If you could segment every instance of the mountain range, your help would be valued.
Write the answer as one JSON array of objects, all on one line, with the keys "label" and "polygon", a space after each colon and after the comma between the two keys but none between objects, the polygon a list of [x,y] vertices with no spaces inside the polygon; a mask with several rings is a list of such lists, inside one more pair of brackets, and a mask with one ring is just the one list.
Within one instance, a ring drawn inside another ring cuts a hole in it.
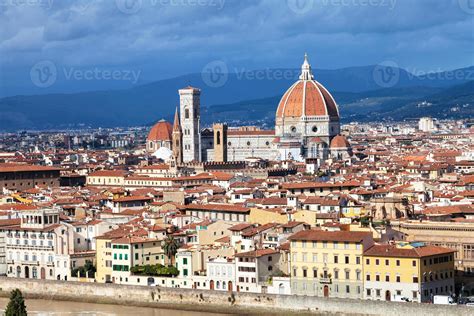
[{"label": "mountain range", "polygon": [[[225,75],[219,86],[209,86],[205,76],[198,74],[191,74],[169,79],[157,81],[127,89],[94,91],[77,93],[62,93],[5,97],[0,99],[0,131],[14,131],[18,130],[72,128],[80,126],[103,127],[149,125],[162,118],[171,120],[175,108],[179,103],[178,89],[190,85],[201,88],[201,119],[204,125],[217,121],[226,121],[232,124],[250,123],[268,127],[273,126],[274,116],[279,100],[288,87],[297,79],[299,71],[295,69],[269,69],[253,71],[230,73]],[[365,66],[331,70],[317,69],[313,71],[316,79],[328,88],[332,93],[340,107],[341,118],[345,121],[400,120],[428,115],[440,118],[452,118],[473,117],[474,91],[474,66],[447,72],[415,75],[401,68],[381,66]]]}]

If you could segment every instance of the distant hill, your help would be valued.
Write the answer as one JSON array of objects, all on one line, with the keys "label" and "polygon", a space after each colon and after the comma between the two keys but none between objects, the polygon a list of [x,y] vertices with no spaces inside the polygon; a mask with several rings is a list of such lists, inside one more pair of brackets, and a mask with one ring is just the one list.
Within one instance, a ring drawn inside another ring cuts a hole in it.
[{"label": "distant hill", "polygon": [[[23,129],[40,129],[63,128],[82,126],[107,127],[141,125],[153,122],[162,118],[171,119],[175,108],[179,102],[178,89],[191,84],[202,89],[202,122],[249,119],[264,124],[274,115],[279,98],[297,78],[299,70],[283,69],[261,70],[258,77],[255,72],[228,74],[227,80],[222,86],[213,88],[206,85],[201,74],[192,74],[171,79],[158,81],[128,89],[64,94],[52,94],[8,97],[0,99],[0,131],[11,131]],[[428,96],[434,95],[433,102],[452,102],[451,94],[455,94],[456,100],[470,102],[470,94],[464,98],[458,95],[463,88],[459,85],[465,84],[470,74],[474,72],[474,67],[456,70],[457,79],[453,79],[445,73],[418,77],[398,68],[386,68],[374,66],[366,66],[331,70],[314,70],[315,78],[332,91],[341,107],[344,118],[352,120],[359,120],[374,117],[380,119],[386,112],[402,118],[403,111],[397,114],[396,108],[408,106],[407,111],[415,115],[417,111],[410,102],[416,102]],[[386,71],[392,75],[394,70],[397,75],[392,82],[388,81],[388,89],[379,89],[386,84],[377,75]],[[451,115],[463,115],[465,107],[458,110],[452,110]],[[227,111],[225,107],[231,107],[231,112]],[[277,77],[277,73],[287,74]],[[208,109],[204,107],[215,104]]]},{"label": "distant hill", "polygon": [[[357,93],[353,92],[334,92],[333,95],[339,104],[342,121],[346,122],[353,121],[368,121],[401,120],[409,118],[418,118],[424,116],[432,116],[438,118],[463,118],[474,117],[474,81],[464,84],[449,88],[412,87],[408,88],[391,88]],[[238,125],[244,122],[270,127],[274,125],[275,111],[282,96],[273,97],[222,105],[215,105],[208,108],[203,116],[205,124],[220,121],[226,121],[234,125]]]}]

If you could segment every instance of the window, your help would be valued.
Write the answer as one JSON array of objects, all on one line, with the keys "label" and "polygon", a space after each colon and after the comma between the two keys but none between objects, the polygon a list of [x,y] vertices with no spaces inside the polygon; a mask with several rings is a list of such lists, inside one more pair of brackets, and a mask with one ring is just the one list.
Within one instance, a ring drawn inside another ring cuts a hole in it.
[{"label": "window", "polygon": [[385,261],[385,265],[388,266],[389,266],[389,261],[387,258]]},{"label": "window", "polygon": [[367,258],[366,261],[366,265],[370,265],[370,259]]},{"label": "window", "polygon": [[189,117],[189,109],[185,109],[185,118],[188,119]]},{"label": "window", "polygon": [[380,281],[380,275],[377,274],[376,276],[376,280],[377,282]]},{"label": "window", "polygon": [[376,289],[376,296],[379,297],[381,296],[381,290],[380,289]]},{"label": "window", "polygon": [[366,277],[366,281],[370,281],[371,277],[370,279],[370,274],[367,274]]},{"label": "window", "polygon": [[376,265],[379,265],[379,259],[376,259],[375,262]]},{"label": "window", "polygon": [[400,283],[401,281],[401,279],[399,275],[397,275],[396,278],[396,282]]},{"label": "window", "polygon": [[348,280],[350,279],[350,271],[345,271],[345,279]]},{"label": "window", "polygon": [[419,277],[415,276],[413,278],[413,283],[418,283],[418,278]]},{"label": "window", "polygon": [[416,267],[416,260],[413,260],[412,262],[412,266],[415,267]]},{"label": "window", "polygon": [[306,278],[307,276],[307,269],[303,269],[303,277]]},{"label": "window", "polygon": [[350,263],[349,256],[346,255],[345,258],[345,264],[349,264]]},{"label": "window", "polygon": [[183,258],[183,264],[186,265],[187,265],[188,261],[187,262],[187,258]]},{"label": "window", "polygon": [[371,296],[371,289],[366,289],[366,294],[367,296]]},{"label": "window", "polygon": [[315,134],[318,130],[317,126],[313,126],[312,130]]},{"label": "window", "polygon": [[388,275],[386,275],[385,280],[386,282],[390,282],[390,276]]},{"label": "window", "polygon": [[346,293],[350,293],[350,286],[348,285],[346,285]]},{"label": "window", "polygon": [[334,263],[336,263],[337,265],[338,261],[338,257],[336,254],[334,257]]},{"label": "window", "polygon": [[396,260],[396,265],[399,266],[400,266],[400,260]]},{"label": "window", "polygon": [[360,257],[356,257],[356,264],[359,264],[357,265],[361,264],[361,258]]}]

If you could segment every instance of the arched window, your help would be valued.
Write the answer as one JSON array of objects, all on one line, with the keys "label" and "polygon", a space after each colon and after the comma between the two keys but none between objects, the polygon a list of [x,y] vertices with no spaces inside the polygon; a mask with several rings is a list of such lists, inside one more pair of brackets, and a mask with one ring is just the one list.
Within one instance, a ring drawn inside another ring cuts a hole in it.
[{"label": "arched window", "polygon": [[189,109],[185,109],[185,118],[188,119],[189,117]]}]

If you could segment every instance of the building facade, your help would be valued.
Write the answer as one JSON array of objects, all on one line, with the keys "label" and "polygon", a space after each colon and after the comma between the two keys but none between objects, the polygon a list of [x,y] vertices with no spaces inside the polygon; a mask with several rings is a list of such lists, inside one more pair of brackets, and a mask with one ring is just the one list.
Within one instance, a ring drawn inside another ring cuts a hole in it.
[{"label": "building facade", "polygon": [[335,231],[333,232],[317,230],[304,230],[290,236],[290,252],[291,286],[292,294],[327,297],[353,298],[358,299],[363,298],[363,250],[370,248],[373,244],[372,234],[368,232]]}]

